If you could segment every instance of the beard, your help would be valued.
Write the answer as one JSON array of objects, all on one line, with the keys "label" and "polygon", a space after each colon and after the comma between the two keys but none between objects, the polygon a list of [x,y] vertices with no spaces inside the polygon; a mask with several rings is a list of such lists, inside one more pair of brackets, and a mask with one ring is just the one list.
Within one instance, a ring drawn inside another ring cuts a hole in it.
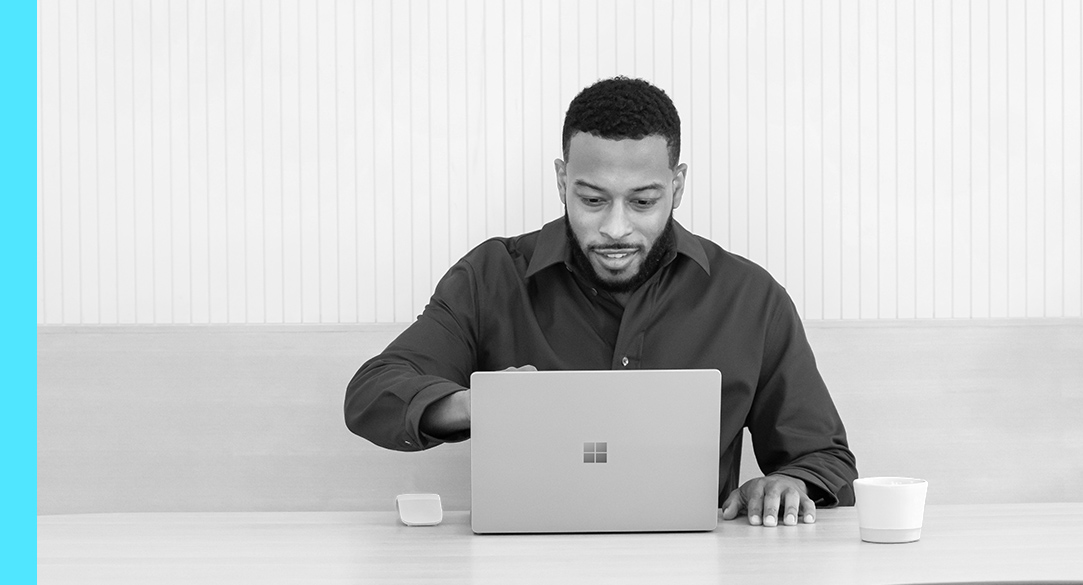
[{"label": "beard", "polygon": [[[573,264],[580,273],[588,278],[596,288],[612,293],[627,293],[633,291],[645,282],[658,270],[669,251],[675,248],[675,241],[672,211],[662,232],[651,245],[637,272],[630,277],[622,280],[605,279],[589,261],[585,248],[578,239],[571,227],[566,210],[565,215],[566,234],[571,253]],[[591,250],[603,249],[607,246],[591,246]]]}]

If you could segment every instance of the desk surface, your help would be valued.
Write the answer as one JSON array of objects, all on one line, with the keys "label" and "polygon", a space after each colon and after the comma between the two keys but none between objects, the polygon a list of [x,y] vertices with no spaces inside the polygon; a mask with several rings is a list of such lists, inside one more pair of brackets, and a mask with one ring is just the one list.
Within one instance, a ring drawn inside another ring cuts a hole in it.
[{"label": "desk surface", "polygon": [[471,531],[467,512],[447,512],[443,523],[435,527],[405,527],[393,512],[101,514],[38,517],[38,575],[40,583],[335,583],[435,581],[448,583],[563,582],[718,582],[727,576],[731,582],[873,583],[1083,580],[1083,502],[1062,505],[928,506],[921,541],[909,544],[879,545],[860,542],[854,508],[820,510],[816,524],[773,528],[751,527],[743,517],[705,533],[476,536]]}]

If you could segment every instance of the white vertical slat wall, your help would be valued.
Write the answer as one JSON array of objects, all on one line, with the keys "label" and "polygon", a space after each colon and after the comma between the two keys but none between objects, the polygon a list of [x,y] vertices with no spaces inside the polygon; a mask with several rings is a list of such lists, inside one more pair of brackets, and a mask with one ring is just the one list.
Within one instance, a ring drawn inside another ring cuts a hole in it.
[{"label": "white vertical slat wall", "polygon": [[1076,0],[554,0],[40,0],[39,10],[38,324],[335,323],[410,321],[420,312],[437,280],[456,259],[487,237],[529,231],[562,213],[553,178],[564,108],[582,86],[615,74],[644,77],[667,89],[683,115],[683,160],[690,165],[687,196],[676,217],[693,230],[761,264],[786,286],[805,319],[1072,317],[1081,316],[1083,124],[1083,11]]}]

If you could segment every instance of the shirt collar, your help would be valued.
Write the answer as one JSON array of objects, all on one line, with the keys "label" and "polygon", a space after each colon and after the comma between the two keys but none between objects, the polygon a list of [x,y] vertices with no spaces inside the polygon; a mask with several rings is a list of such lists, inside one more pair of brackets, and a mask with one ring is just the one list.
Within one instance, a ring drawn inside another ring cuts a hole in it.
[{"label": "shirt collar", "polygon": [[[546,224],[541,228],[532,258],[525,274],[525,278],[530,278],[538,272],[557,263],[566,263],[570,266],[570,258],[567,247],[567,238],[564,225],[565,219],[561,217]],[[710,267],[707,257],[702,245],[694,235],[688,231],[678,222],[674,220],[675,251],[692,259],[710,276]]]}]

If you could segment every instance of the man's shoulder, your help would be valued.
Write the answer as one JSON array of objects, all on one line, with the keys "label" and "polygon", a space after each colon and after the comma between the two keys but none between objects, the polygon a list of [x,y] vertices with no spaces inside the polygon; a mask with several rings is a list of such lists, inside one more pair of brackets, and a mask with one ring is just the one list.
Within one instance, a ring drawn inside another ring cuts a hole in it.
[{"label": "man's shoulder", "polygon": [[748,258],[734,252],[725,249],[713,241],[702,236],[695,235],[696,240],[700,243],[707,257],[712,276],[730,282],[737,282],[754,283],[763,286],[777,286],[777,282],[768,270]]},{"label": "man's shoulder", "polygon": [[752,260],[735,252],[727,250],[711,240],[697,236],[702,244],[710,266],[710,290],[722,304],[737,307],[748,316],[757,315],[769,321],[769,315],[778,315],[792,310],[793,302],[785,287],[764,267]]},{"label": "man's shoulder", "polygon": [[492,237],[480,243],[466,254],[461,261],[471,266],[475,271],[484,272],[512,269],[521,274],[526,270],[537,246],[540,229],[514,236],[504,236]]}]

